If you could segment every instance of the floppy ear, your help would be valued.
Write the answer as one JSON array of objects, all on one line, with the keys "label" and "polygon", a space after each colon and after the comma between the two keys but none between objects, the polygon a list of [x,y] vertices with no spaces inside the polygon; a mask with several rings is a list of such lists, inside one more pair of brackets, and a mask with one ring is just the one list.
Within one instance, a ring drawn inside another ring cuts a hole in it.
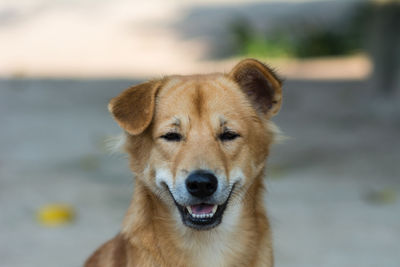
[{"label": "floppy ear", "polygon": [[282,89],[281,87],[282,83],[280,80],[272,70],[262,63],[254,59],[245,59],[238,63],[232,70],[229,75],[234,81],[238,83],[243,92],[247,95],[255,109],[262,114],[269,118],[277,114],[280,108],[282,100]]},{"label": "floppy ear", "polygon": [[137,135],[143,132],[150,124],[152,120],[154,111],[155,101],[156,94],[161,85],[161,82],[148,82],[137,85],[127,89],[119,95],[111,100],[108,105],[108,109],[120,126],[131,135]]}]

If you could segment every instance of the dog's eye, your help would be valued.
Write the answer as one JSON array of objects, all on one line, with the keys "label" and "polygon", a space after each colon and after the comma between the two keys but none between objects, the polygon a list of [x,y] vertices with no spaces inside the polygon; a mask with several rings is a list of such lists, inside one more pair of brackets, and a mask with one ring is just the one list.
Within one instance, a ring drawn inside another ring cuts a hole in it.
[{"label": "dog's eye", "polygon": [[235,139],[241,136],[239,134],[232,131],[226,131],[222,133],[217,137],[222,141],[230,141]]},{"label": "dog's eye", "polygon": [[182,140],[182,135],[178,133],[174,132],[171,132],[167,133],[159,137],[167,141],[171,141],[178,142]]}]

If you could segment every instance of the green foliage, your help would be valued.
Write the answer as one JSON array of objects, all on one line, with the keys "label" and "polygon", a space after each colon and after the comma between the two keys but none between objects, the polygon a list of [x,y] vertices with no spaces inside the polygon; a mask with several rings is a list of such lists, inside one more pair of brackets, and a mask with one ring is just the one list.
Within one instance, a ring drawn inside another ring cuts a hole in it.
[{"label": "green foliage", "polygon": [[266,38],[255,31],[252,26],[247,20],[241,18],[236,20],[230,25],[230,29],[233,35],[235,42],[235,48],[236,52],[240,55],[255,57],[289,57],[293,56],[293,49],[288,37],[280,33],[279,33],[274,36],[270,36],[270,38]]},{"label": "green foliage", "polygon": [[315,24],[306,23],[304,21],[285,26],[273,32],[263,33],[258,32],[248,21],[242,18],[236,19],[230,26],[230,30],[234,38],[236,53],[242,56],[259,57],[294,57],[303,58],[327,56],[340,56],[354,54],[364,49],[363,45],[366,35],[365,31],[368,21],[366,18],[370,17],[371,9],[368,4],[355,9],[353,16],[349,18],[348,22],[342,25],[328,29]]},{"label": "green foliage", "polygon": [[293,57],[294,53],[293,46],[288,39],[283,37],[281,38],[274,38],[268,39],[256,36],[251,39],[246,44],[243,49],[242,54],[244,55],[258,57]]},{"label": "green foliage", "polygon": [[237,43],[237,50],[239,55],[257,57],[296,57],[303,58],[312,57],[348,55],[362,50],[361,41],[355,40],[352,36],[345,33],[340,33],[332,31],[314,30],[307,30],[307,28],[301,37],[289,38],[287,32],[279,32],[275,34],[265,35],[256,34],[242,35],[236,39]]},{"label": "green foliage", "polygon": [[310,32],[303,38],[298,42],[295,48],[295,53],[297,57],[304,58],[310,57],[331,56],[335,56],[348,55],[356,52],[360,50],[360,45],[358,42],[354,42],[351,36],[345,33],[340,33],[332,31],[320,31]]}]

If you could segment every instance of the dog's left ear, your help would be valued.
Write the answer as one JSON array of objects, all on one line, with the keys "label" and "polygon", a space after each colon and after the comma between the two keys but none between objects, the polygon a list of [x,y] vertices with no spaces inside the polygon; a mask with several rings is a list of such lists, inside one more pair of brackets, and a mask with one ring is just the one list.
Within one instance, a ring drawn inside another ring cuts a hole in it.
[{"label": "dog's left ear", "polygon": [[108,105],[108,109],[122,129],[132,135],[140,135],[150,124],[153,117],[155,105],[155,98],[158,91],[161,86],[161,81],[150,81],[128,88],[119,95],[111,100]]},{"label": "dog's left ear", "polygon": [[238,63],[232,70],[229,75],[240,87],[250,100],[254,108],[259,112],[269,118],[277,114],[280,108],[282,100],[282,94],[281,81],[272,70],[262,63],[254,59],[245,59]]}]

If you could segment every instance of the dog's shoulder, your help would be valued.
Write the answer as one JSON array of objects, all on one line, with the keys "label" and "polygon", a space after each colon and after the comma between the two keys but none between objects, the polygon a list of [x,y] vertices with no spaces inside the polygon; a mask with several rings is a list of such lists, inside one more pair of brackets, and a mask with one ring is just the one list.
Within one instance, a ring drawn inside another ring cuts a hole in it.
[{"label": "dog's shoulder", "polygon": [[129,242],[120,234],[119,234],[104,244],[93,253],[85,263],[83,267],[100,267],[104,266],[111,267],[123,266],[127,266],[127,253]]}]

